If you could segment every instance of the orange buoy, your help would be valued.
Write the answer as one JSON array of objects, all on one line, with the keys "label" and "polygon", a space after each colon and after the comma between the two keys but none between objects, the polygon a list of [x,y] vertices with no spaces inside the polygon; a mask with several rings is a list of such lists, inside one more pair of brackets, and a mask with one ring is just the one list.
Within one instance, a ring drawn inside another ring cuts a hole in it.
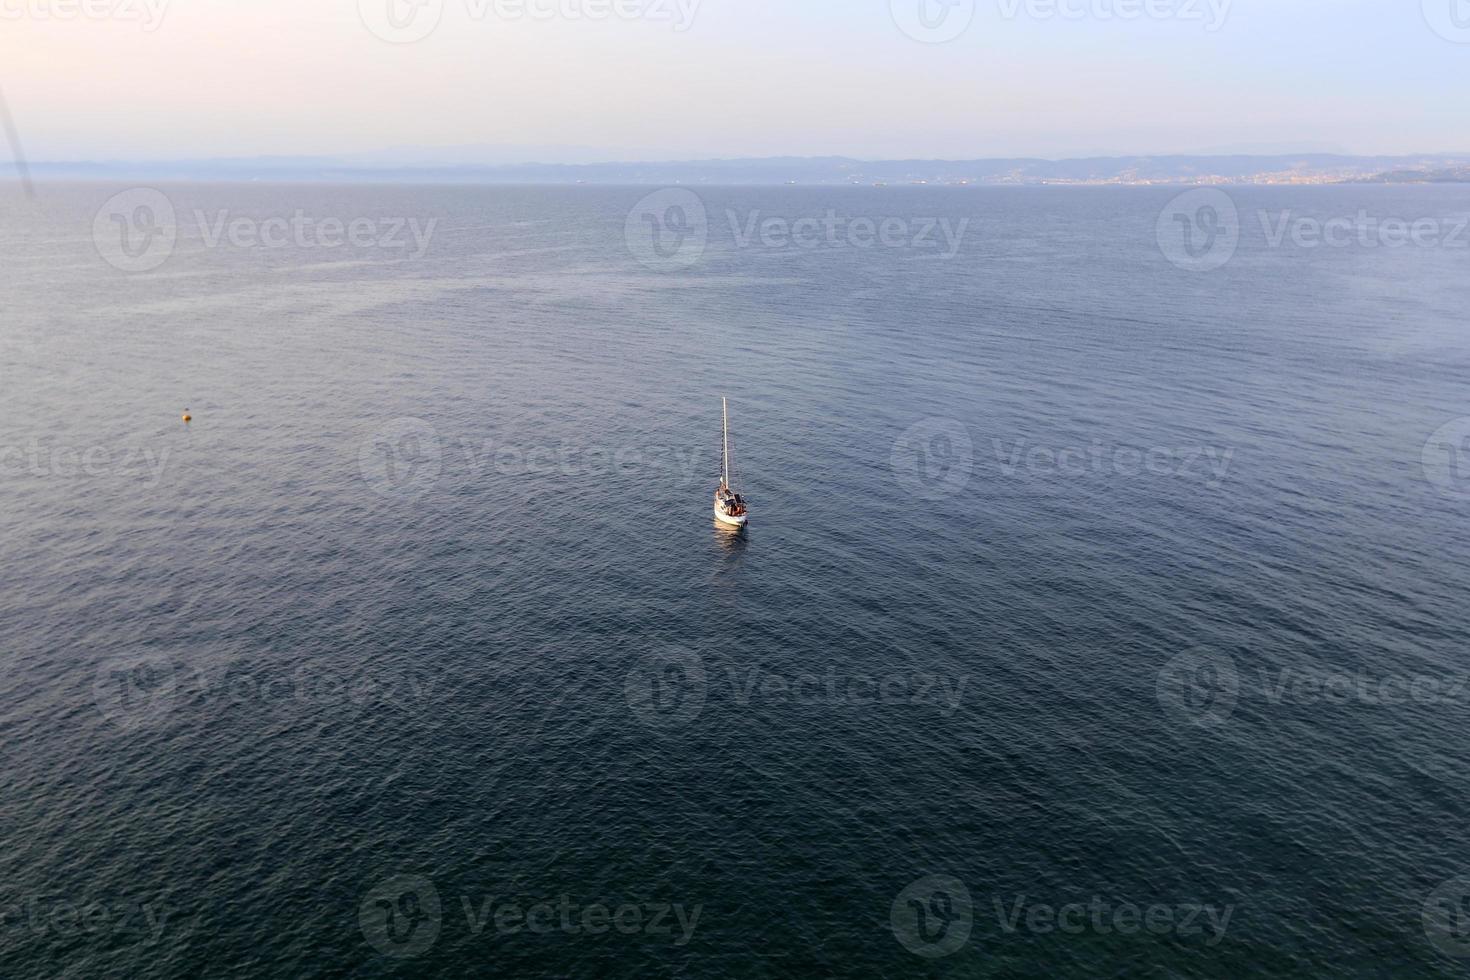
[{"label": "orange buoy", "polygon": [[187,408],[182,416],[183,422],[188,423],[192,421],[192,416]]}]

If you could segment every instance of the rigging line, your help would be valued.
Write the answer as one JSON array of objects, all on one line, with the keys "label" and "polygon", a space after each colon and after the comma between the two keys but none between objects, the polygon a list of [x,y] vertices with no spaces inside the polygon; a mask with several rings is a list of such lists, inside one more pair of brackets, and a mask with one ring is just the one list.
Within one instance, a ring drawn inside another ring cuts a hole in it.
[{"label": "rigging line", "polygon": [[2,90],[0,90],[0,126],[3,126],[13,157],[13,161],[21,182],[23,190],[27,197],[34,200],[35,192],[28,165],[14,120]]}]

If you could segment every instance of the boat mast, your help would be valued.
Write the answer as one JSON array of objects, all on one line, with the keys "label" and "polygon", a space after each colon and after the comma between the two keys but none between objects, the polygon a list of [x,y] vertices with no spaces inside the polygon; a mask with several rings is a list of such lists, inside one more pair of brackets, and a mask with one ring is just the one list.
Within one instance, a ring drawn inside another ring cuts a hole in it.
[{"label": "boat mast", "polygon": [[723,425],[723,452],[724,468],[722,485],[729,490],[729,450],[728,427],[728,406],[727,399],[722,397]]}]

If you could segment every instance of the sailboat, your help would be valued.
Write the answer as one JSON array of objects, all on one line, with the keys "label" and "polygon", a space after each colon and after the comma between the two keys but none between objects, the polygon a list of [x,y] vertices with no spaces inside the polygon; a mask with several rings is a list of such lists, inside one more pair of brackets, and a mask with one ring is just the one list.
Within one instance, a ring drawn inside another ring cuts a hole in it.
[{"label": "sailboat", "polygon": [[745,527],[749,518],[745,498],[734,490],[731,485],[731,461],[727,399],[722,398],[723,418],[723,466],[721,482],[715,493],[714,512],[716,519],[727,525],[738,528]]}]

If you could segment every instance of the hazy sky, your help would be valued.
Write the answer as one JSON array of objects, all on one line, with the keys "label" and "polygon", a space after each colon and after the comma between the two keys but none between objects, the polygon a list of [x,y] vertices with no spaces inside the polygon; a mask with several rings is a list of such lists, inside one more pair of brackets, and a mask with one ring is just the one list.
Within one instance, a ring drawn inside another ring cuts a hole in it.
[{"label": "hazy sky", "polygon": [[0,0],[0,80],[29,156],[35,160],[358,153],[398,146],[523,145],[539,157],[679,157],[840,154],[869,157],[961,157],[1321,149],[1367,152],[1470,151],[1470,0],[1355,0]]}]

